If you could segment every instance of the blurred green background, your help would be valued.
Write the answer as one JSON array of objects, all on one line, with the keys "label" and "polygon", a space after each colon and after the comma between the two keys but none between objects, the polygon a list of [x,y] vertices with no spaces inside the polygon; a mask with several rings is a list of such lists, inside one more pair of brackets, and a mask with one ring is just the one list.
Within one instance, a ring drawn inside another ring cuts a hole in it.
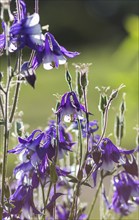
[{"label": "blurred green background", "polygon": [[[73,85],[75,85],[75,70],[72,63],[92,63],[89,73],[89,82],[88,95],[89,111],[95,114],[89,118],[92,120],[97,119],[100,125],[101,118],[98,110],[99,94],[95,87],[109,86],[113,89],[118,88],[120,84],[124,83],[126,87],[119,92],[118,98],[113,101],[109,114],[109,119],[108,124],[107,135],[112,134],[111,138],[114,140],[114,134],[113,136],[115,116],[119,109],[119,105],[121,101],[123,92],[126,93],[126,131],[122,143],[122,147],[131,149],[135,147],[136,130],[132,129],[138,124],[139,101],[138,103],[138,79],[139,45],[139,16],[138,18],[139,12],[138,1],[134,0],[119,0],[103,1],[71,0],[55,1],[40,0],[40,7],[39,7],[42,26],[49,24],[50,25],[49,30],[56,38],[59,44],[72,51],[79,51],[81,55],[73,59],[68,60],[69,70],[73,79]],[[55,94],[62,94],[68,91],[68,87],[65,80],[65,70],[63,66],[60,66],[58,70],[54,69],[50,71],[46,71],[41,66],[37,71],[37,79],[35,89],[32,89],[28,84],[23,84],[20,93],[18,111],[24,111],[23,119],[24,123],[29,125],[28,132],[38,127],[45,128],[49,119],[53,117],[52,107],[54,109],[56,102],[56,98]],[[26,1],[27,5],[27,9],[30,13],[34,13],[34,0]],[[1,71],[5,71],[5,66],[3,61],[3,57],[0,57],[0,67]],[[23,61],[28,60],[30,50],[27,50],[23,57]],[[137,211],[135,215],[131,215],[128,219],[138,219],[138,215]],[[16,6],[12,2],[12,9]],[[89,199],[87,193],[87,197],[85,200]]]}]

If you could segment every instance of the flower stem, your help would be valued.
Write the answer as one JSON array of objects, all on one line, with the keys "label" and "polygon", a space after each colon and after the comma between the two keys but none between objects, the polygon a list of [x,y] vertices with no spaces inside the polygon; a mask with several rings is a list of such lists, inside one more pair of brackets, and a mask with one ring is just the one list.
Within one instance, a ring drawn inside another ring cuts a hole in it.
[{"label": "flower stem", "polygon": [[95,197],[93,202],[89,213],[88,216],[87,220],[89,220],[91,216],[93,210],[98,196],[100,190],[103,182],[103,178],[101,176],[101,178],[98,188],[96,192]]},{"label": "flower stem", "polygon": [[52,185],[52,183],[51,181],[48,189],[47,198],[46,196],[45,207],[47,205],[50,193]]},{"label": "flower stem", "polygon": [[4,118],[4,111],[3,104],[1,96],[1,93],[0,95],[0,105],[2,117]]},{"label": "flower stem", "polygon": [[20,87],[20,82],[17,82],[16,88],[15,91],[14,99],[12,108],[9,120],[10,123],[12,123],[13,119],[17,104],[18,98]]},{"label": "flower stem", "polygon": [[98,146],[102,140],[105,135],[106,129],[107,128],[108,116],[109,107],[111,103],[112,99],[109,99],[109,100],[105,109],[103,117],[104,117],[104,126],[103,127],[101,136],[99,140],[98,141],[96,146]]},{"label": "flower stem", "polygon": [[5,187],[5,181],[6,175],[7,169],[6,171],[7,163],[7,157],[8,145],[9,137],[8,122],[8,93],[6,93],[5,98],[5,107],[4,112],[5,110],[4,126],[4,137],[3,158],[2,174],[2,183],[1,198],[1,202],[2,206],[4,205],[4,201]]},{"label": "flower stem", "polygon": [[86,125],[87,139],[87,148],[86,152],[88,153],[88,147],[89,133],[89,120],[88,107],[87,100],[87,96],[85,88],[84,87],[83,92],[84,100],[86,112]]}]

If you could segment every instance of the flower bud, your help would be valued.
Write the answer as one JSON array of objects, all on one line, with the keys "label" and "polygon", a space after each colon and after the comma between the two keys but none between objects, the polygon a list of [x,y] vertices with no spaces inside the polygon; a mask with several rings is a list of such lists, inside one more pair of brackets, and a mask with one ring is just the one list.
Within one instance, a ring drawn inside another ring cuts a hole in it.
[{"label": "flower bud", "polygon": [[98,107],[100,112],[101,110],[104,114],[105,110],[105,109],[107,105],[107,95],[105,94],[101,94],[100,97],[99,106]]},{"label": "flower bud", "polygon": [[76,78],[77,92],[79,96],[79,99],[81,99],[83,95],[83,93],[81,85],[81,80],[80,73],[79,72],[75,73],[77,74]]}]

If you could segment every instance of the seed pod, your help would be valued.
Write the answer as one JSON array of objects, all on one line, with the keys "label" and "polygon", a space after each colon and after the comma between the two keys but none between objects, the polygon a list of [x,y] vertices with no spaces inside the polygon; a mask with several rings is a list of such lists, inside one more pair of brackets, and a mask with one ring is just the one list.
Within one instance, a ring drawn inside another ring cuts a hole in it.
[{"label": "seed pod", "polygon": [[83,95],[83,93],[81,85],[81,76],[79,72],[75,73],[77,74],[76,78],[77,76],[76,80],[77,90],[77,92],[79,96],[79,99],[81,99]]},{"label": "seed pod", "polygon": [[107,103],[107,96],[105,94],[101,94],[100,96],[99,107],[98,105],[99,111],[100,111],[104,113],[105,111],[105,110]]},{"label": "seed pod", "polygon": [[116,138],[120,139],[119,138],[119,134],[120,126],[120,120],[118,115],[116,115],[115,126],[115,134]]}]

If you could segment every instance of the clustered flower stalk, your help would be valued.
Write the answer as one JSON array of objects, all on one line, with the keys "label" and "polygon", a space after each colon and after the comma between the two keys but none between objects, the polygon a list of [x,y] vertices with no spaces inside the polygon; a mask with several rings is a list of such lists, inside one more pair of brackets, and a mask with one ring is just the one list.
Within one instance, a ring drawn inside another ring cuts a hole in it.
[{"label": "clustered flower stalk", "polygon": [[[6,84],[0,71],[0,125],[3,126],[3,142],[2,173],[1,177],[2,181],[0,191],[1,198],[0,213],[0,219],[5,220],[9,219],[14,220],[19,220],[40,219],[45,220],[49,219],[58,220],[89,220],[93,218],[94,210],[99,194],[102,202],[100,209],[101,213],[100,218],[111,210],[116,213],[119,219],[130,214],[139,204],[139,186],[137,158],[139,153],[138,134],[135,148],[126,151],[121,145],[125,127],[125,103],[124,94],[120,107],[119,112],[116,116],[115,130],[116,146],[113,142],[107,135],[108,113],[113,100],[117,97],[123,85],[113,91],[108,95],[108,88],[103,88],[103,92],[100,93],[99,109],[102,117],[101,130],[99,135],[99,124],[97,120],[91,120],[95,117],[89,110],[87,94],[89,81],[88,76],[90,64],[81,63],[75,64],[76,84],[74,89],[71,75],[67,63],[67,58],[73,58],[80,53],[69,51],[58,43],[55,38],[48,30],[44,33],[40,24],[39,9],[39,0],[34,0],[34,14],[28,15],[24,0],[11,1],[16,3],[16,13],[13,15],[10,9],[10,0],[0,0],[2,7],[1,16],[3,32],[0,36],[0,55],[6,54],[7,58],[7,71]],[[56,108],[53,110],[54,120],[50,120],[44,130],[38,129],[33,130],[29,135],[25,129],[23,122],[17,108],[21,84],[26,83],[35,89],[36,77],[36,70],[42,64],[46,71],[59,67],[59,65],[65,65],[66,72],[65,77],[69,90],[64,94],[58,98]],[[88,187],[95,191],[95,195],[92,199],[92,203],[86,211],[87,204],[83,204],[80,198],[81,196],[83,187]],[[7,176],[7,163],[9,154],[19,155],[16,166],[13,171],[13,175],[9,184]],[[9,146],[9,141],[11,137],[11,129],[15,123],[15,137],[18,138],[18,144],[11,150]],[[109,176],[111,182],[112,196],[108,196],[105,189],[106,188],[104,179]],[[30,48],[30,57],[28,61],[23,62],[24,52],[25,47]],[[14,52],[17,56],[14,67],[12,67],[10,57]],[[4,11],[8,9],[9,21],[4,18]],[[11,102],[11,91],[15,93]],[[105,207],[102,212],[101,206]]]}]

